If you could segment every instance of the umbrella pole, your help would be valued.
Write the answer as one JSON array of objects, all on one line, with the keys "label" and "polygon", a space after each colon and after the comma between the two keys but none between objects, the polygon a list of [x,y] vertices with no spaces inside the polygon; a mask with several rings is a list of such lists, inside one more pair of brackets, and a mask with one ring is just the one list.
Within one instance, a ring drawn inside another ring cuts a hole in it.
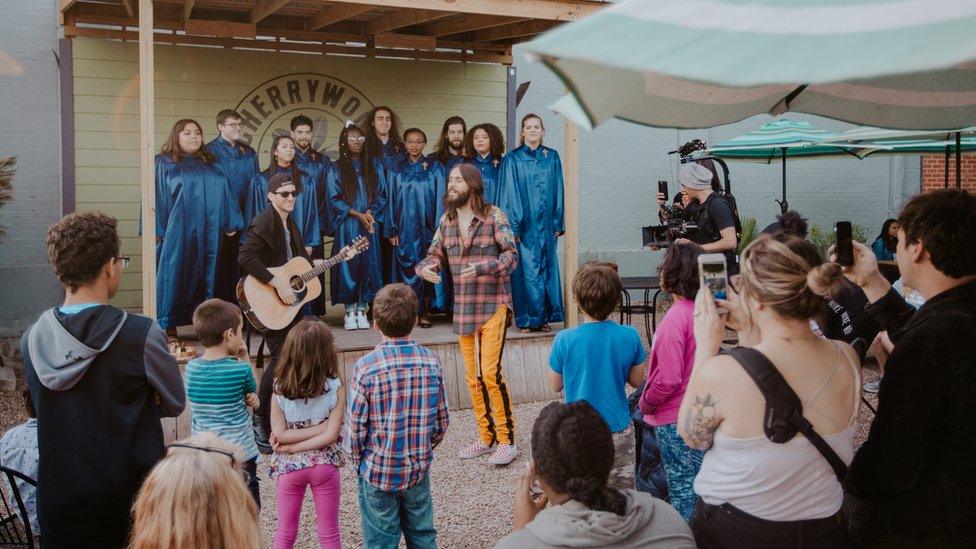
[{"label": "umbrella pole", "polygon": [[944,163],[944,188],[948,188],[949,182],[949,170],[950,152],[951,148],[949,144],[946,144],[945,150]]},{"label": "umbrella pole", "polygon": [[961,132],[956,132],[955,140],[956,152],[955,166],[956,170],[956,187],[957,189],[961,188]]},{"label": "umbrella pole", "polygon": [[788,209],[788,205],[786,197],[787,159],[787,148],[781,148],[782,156],[782,198],[780,202],[781,214],[785,214]]}]

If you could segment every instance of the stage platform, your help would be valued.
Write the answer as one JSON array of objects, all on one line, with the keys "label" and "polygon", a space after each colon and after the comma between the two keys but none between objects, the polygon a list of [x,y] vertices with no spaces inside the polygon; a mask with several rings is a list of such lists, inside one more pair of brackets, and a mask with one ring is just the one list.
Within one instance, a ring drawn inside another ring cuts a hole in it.
[{"label": "stage platform", "polygon": [[[556,398],[560,395],[548,387],[546,376],[549,355],[554,335],[563,328],[563,323],[552,324],[553,331],[548,333],[536,332],[523,334],[513,326],[508,329],[502,360],[502,371],[514,404]],[[468,409],[472,406],[465,378],[465,368],[456,335],[452,333],[450,323],[437,318],[430,329],[415,328],[411,336],[421,344],[435,352],[441,360],[449,406],[452,411]],[[342,378],[344,382],[350,379],[357,360],[372,350],[383,338],[376,330],[345,331],[341,325],[330,322],[336,341],[342,366]],[[179,418],[162,420],[166,443],[188,436],[190,432],[190,413],[188,407]],[[262,372],[255,367],[257,351],[260,343],[260,334],[253,333],[250,340],[251,360],[256,379],[260,382]],[[179,329],[180,338],[192,342],[192,326]],[[199,353],[203,351],[202,346],[196,343]]]}]

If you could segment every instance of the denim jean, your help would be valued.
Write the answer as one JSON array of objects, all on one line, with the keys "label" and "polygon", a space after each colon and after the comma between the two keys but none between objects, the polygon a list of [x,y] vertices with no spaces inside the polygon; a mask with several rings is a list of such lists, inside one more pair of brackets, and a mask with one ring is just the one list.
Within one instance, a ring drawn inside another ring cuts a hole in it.
[{"label": "denim jean", "polygon": [[362,523],[363,545],[371,549],[397,549],[402,532],[408,548],[424,549],[437,547],[433,518],[433,509],[428,475],[420,483],[404,490],[393,492],[387,492],[373,487],[363,477],[359,477],[359,492],[358,496]]},{"label": "denim jean", "polygon": [[693,487],[694,480],[701,468],[704,452],[689,448],[681,438],[676,429],[676,423],[657,426],[655,430],[667,479],[668,491],[672,505],[686,521],[690,521],[694,510],[696,497]]},{"label": "denim jean", "polygon": [[666,477],[658,441],[653,427],[648,425],[638,418],[634,420],[637,443],[637,448],[635,464],[635,486],[637,490],[648,493],[655,497],[664,501],[670,502]]}]

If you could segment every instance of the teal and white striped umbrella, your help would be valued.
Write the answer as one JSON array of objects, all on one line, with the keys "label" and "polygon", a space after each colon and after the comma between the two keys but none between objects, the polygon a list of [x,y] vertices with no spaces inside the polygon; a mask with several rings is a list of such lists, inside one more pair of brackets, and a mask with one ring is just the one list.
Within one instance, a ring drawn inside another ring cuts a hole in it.
[{"label": "teal and white striped umbrella", "polygon": [[556,27],[526,45],[530,55],[544,61],[563,81],[572,94],[552,107],[588,128],[614,117],[652,126],[698,128],[730,123],[763,113],[803,112],[870,126],[903,129],[937,129],[976,125],[976,0],[626,0],[579,21]]},{"label": "teal and white striped umbrella", "polygon": [[741,160],[771,163],[775,160],[782,160],[782,198],[778,202],[784,214],[788,209],[788,203],[786,198],[787,170],[787,158],[806,159],[829,157],[840,155],[862,158],[886,145],[851,143],[839,140],[835,142],[829,141],[838,137],[838,133],[813,127],[808,121],[792,121],[783,119],[765,123],[756,130],[721,143],[708,149],[705,153],[728,160]]}]

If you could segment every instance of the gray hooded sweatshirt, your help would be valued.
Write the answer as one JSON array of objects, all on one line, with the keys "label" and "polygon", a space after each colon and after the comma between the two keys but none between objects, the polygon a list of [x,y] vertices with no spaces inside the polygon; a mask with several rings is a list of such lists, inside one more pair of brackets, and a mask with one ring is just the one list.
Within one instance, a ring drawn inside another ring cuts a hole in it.
[{"label": "gray hooded sweatshirt", "polygon": [[544,509],[522,530],[511,533],[496,544],[495,549],[510,549],[587,548],[591,547],[627,549],[634,548],[684,549],[696,547],[691,531],[679,514],[668,504],[645,493],[632,490],[623,490],[627,503],[625,515],[620,515],[610,512],[591,510],[581,503],[574,500]]}]

